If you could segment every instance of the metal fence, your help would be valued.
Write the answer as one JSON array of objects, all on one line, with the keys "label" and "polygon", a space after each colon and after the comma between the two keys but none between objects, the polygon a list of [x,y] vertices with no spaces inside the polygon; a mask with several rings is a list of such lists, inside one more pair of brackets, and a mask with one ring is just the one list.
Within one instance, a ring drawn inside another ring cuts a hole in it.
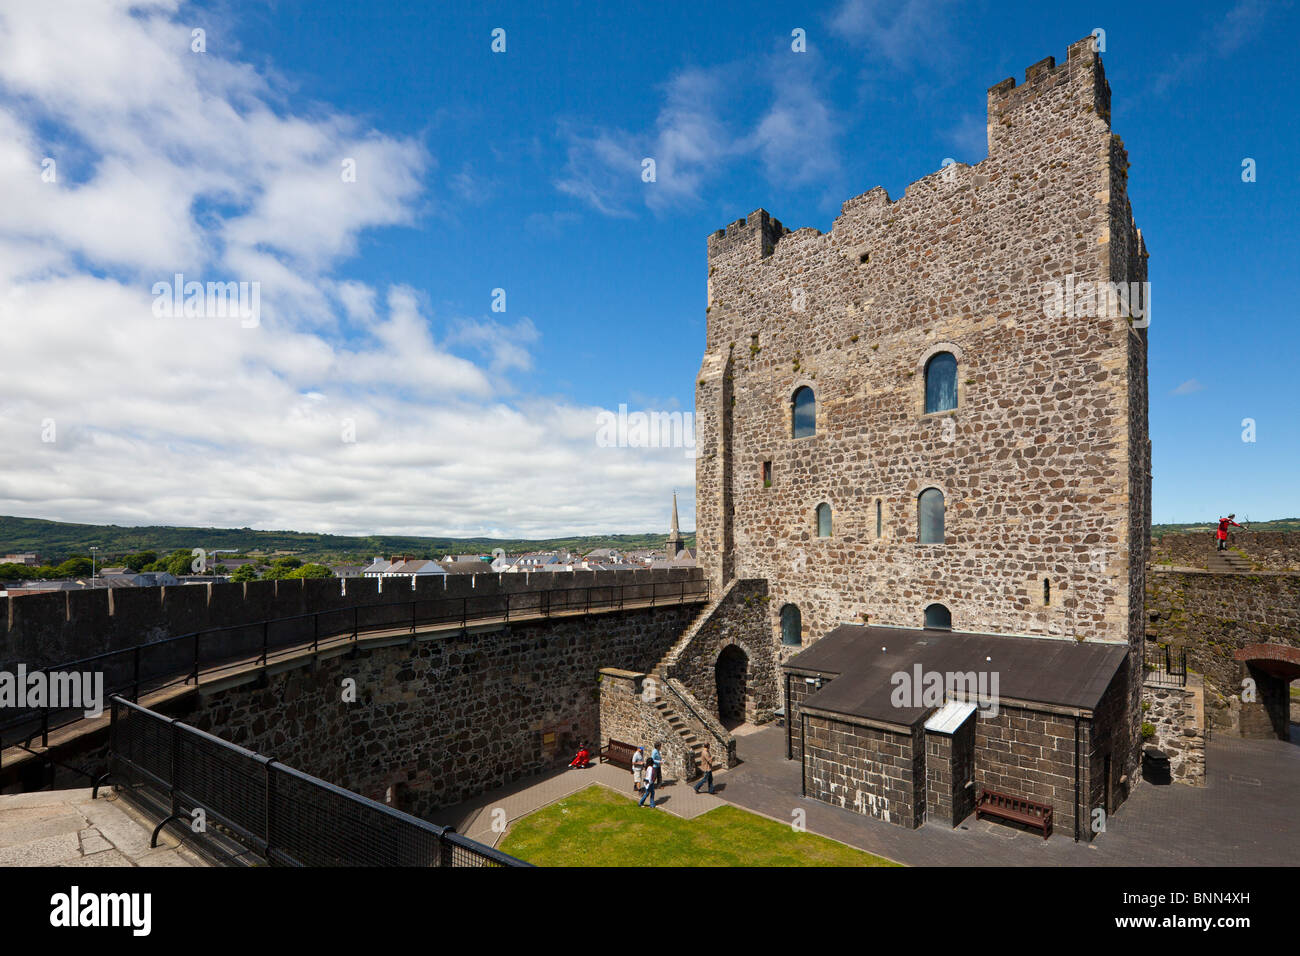
[{"label": "metal fence", "polygon": [[1145,682],[1150,683],[1181,687],[1186,685],[1187,677],[1187,657],[1186,648],[1181,647],[1157,646],[1145,648],[1144,660]]},{"label": "metal fence", "polygon": [[[142,694],[180,684],[198,683],[200,674],[218,677],[225,671],[251,664],[265,664],[276,658],[358,639],[365,635],[407,633],[439,628],[462,629],[474,624],[506,623],[707,601],[709,581],[698,579],[675,582],[654,582],[523,591],[445,598],[419,598],[401,602],[373,603],[207,629],[152,641],[44,668],[43,673],[103,673],[103,697],[121,695],[137,702]],[[38,736],[46,747],[50,731],[84,718],[81,710],[46,706],[10,708],[0,724],[0,752],[19,743],[29,747]]]},{"label": "metal fence", "polygon": [[270,864],[286,866],[526,866],[530,865],[465,837],[326,782],[116,696],[111,701],[111,728],[108,778],[123,792],[162,803],[168,814],[153,832],[152,846],[166,823],[174,821],[191,832],[195,809],[203,812],[205,833],[219,834],[223,841],[243,847]]}]

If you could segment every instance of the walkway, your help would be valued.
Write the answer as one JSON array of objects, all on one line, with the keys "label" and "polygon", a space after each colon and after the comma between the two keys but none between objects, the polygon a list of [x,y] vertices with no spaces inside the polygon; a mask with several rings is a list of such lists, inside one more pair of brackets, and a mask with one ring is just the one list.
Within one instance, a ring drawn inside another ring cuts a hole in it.
[{"label": "walkway", "polygon": [[206,862],[167,831],[162,832],[157,849],[149,845],[154,824],[107,789],[93,801],[90,788],[77,790],[44,791],[0,796],[0,866],[117,866],[166,867],[207,866]]},{"label": "walkway", "polygon": [[[597,783],[625,795],[631,800],[639,801],[641,794],[633,791],[630,772],[611,764],[593,764],[585,769],[567,769],[530,778],[486,793],[478,797],[434,814],[433,822],[451,826],[469,838],[494,847],[499,844],[510,824],[523,817]],[[693,791],[692,784],[669,778],[664,786],[656,791],[656,807],[684,819],[692,819],[722,803],[719,797]],[[715,771],[715,785],[720,784],[724,774]]]},{"label": "walkway", "polygon": [[724,794],[729,803],[788,823],[795,809],[805,809],[808,830],[897,861],[916,866],[958,865],[1203,866],[1296,865],[1300,860],[1300,829],[1295,824],[1295,794],[1300,791],[1300,746],[1280,741],[1213,739],[1207,746],[1207,786],[1199,789],[1179,784],[1160,786],[1141,783],[1109,821],[1108,829],[1090,844],[1073,842],[1072,834],[1057,833],[1045,842],[1040,835],[971,817],[956,829],[930,824],[910,830],[800,796],[800,763],[784,760],[784,729],[774,727],[737,740],[738,756],[745,762],[730,773]]},{"label": "walkway", "polygon": [[[303,664],[320,655],[335,656],[350,652],[354,648],[371,649],[413,641],[429,640],[462,632],[473,634],[495,631],[508,626],[578,618],[628,611],[707,603],[707,595],[683,592],[679,595],[624,598],[593,606],[530,608],[483,615],[439,624],[401,624],[340,633],[277,647],[201,668],[196,681],[191,682],[191,675],[177,673],[153,683],[139,694],[139,704],[154,710],[197,691],[199,687],[235,685],[252,679],[269,668],[283,668]],[[39,733],[29,749],[19,744],[0,750],[0,767],[9,768],[60,750],[66,745],[86,735],[107,730],[110,720],[107,705],[101,717],[76,719],[50,729],[47,746],[41,746]],[[612,590],[615,586],[595,586],[586,590]],[[647,585],[627,585],[634,588]]]},{"label": "walkway", "polygon": [[[1296,865],[1300,860],[1300,828],[1295,825],[1295,794],[1300,791],[1300,746],[1282,741],[1214,739],[1207,746],[1207,786],[1140,784],[1109,822],[1108,830],[1088,845],[1059,832],[1046,842],[1037,834],[970,817],[957,829],[931,824],[910,830],[800,796],[800,764],[784,759],[785,729],[742,727],[736,732],[739,767],[715,773],[716,796],[694,793],[689,783],[670,781],[658,796],[664,810],[688,820],[724,802],[783,823],[791,823],[800,809],[808,831],[908,865],[1024,866],[1029,865],[1109,866],[1217,866]],[[597,782],[633,798],[629,773],[606,763],[586,769],[555,772],[512,784],[437,814],[434,822],[452,825],[469,837],[495,847],[512,822]]]}]

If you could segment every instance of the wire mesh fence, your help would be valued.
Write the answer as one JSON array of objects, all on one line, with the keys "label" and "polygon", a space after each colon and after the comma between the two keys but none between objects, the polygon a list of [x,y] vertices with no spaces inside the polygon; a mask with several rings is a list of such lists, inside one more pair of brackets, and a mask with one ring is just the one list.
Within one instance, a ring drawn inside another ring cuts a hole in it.
[{"label": "wire mesh fence", "polygon": [[143,791],[170,810],[165,821],[178,821],[188,829],[200,809],[205,825],[274,866],[528,866],[521,861],[465,837],[319,779],[116,696],[111,702],[109,777],[126,794]]}]

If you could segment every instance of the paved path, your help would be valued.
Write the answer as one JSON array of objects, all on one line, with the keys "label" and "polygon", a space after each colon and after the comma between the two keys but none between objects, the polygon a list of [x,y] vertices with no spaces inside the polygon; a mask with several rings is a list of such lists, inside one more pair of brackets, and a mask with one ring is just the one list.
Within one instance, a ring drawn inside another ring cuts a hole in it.
[{"label": "paved path", "polygon": [[77,790],[44,791],[0,796],[0,866],[206,866],[205,861],[165,830],[160,836],[158,848],[149,847],[153,824],[107,789],[92,802],[90,788]]},{"label": "paved path", "polygon": [[[434,815],[434,822],[455,827],[457,831],[470,838],[494,847],[498,845],[510,825],[520,818],[596,783],[625,795],[634,802],[640,800],[640,793],[633,792],[630,772],[606,763],[592,765],[586,769],[568,769],[531,778],[494,790]],[[691,819],[721,804],[720,796],[711,796],[704,792],[696,795],[691,784],[670,779],[656,793],[656,807],[684,819]],[[715,786],[720,785],[726,773],[715,771]],[[648,801],[644,808],[650,813]]]},{"label": "paved path", "polygon": [[[1300,792],[1300,746],[1280,741],[1250,741],[1231,738],[1213,739],[1207,749],[1207,787],[1140,785],[1091,844],[1074,842],[1072,834],[1058,833],[1045,842],[1040,835],[970,817],[957,829],[931,824],[910,830],[800,796],[800,764],[784,759],[785,730],[744,728],[736,730],[739,767],[715,774],[716,796],[696,795],[689,784],[672,781],[658,793],[665,811],[688,820],[724,802],[787,824],[802,809],[807,830],[892,860],[915,866],[969,865],[988,866],[1061,865],[1081,866],[1238,865],[1300,865],[1300,827],[1296,821],[1297,796]],[[565,770],[518,782],[437,814],[434,822],[451,824],[470,838],[495,846],[513,821],[598,782],[634,799],[628,772],[604,763],[585,770]]]},{"label": "paved path", "polygon": [[1140,784],[1091,844],[1075,843],[1071,833],[1057,833],[1046,842],[1037,834],[970,817],[957,829],[930,824],[913,831],[800,796],[800,763],[784,760],[784,729],[772,728],[737,739],[738,756],[745,762],[731,771],[720,795],[737,806],[789,823],[794,809],[805,809],[808,830],[908,865],[1059,865],[1108,866],[1211,865],[1231,866],[1300,864],[1300,828],[1296,821],[1297,796],[1300,792],[1300,746],[1285,742],[1213,738],[1207,749],[1207,787]]}]

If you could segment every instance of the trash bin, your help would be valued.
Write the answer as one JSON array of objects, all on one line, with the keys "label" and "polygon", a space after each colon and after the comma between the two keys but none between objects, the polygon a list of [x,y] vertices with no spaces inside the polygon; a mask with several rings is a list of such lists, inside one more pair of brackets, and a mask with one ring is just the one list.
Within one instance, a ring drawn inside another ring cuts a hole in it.
[{"label": "trash bin", "polygon": [[1143,777],[1149,782],[1156,784],[1171,784],[1170,758],[1164,752],[1153,746],[1145,746],[1143,760]]}]

